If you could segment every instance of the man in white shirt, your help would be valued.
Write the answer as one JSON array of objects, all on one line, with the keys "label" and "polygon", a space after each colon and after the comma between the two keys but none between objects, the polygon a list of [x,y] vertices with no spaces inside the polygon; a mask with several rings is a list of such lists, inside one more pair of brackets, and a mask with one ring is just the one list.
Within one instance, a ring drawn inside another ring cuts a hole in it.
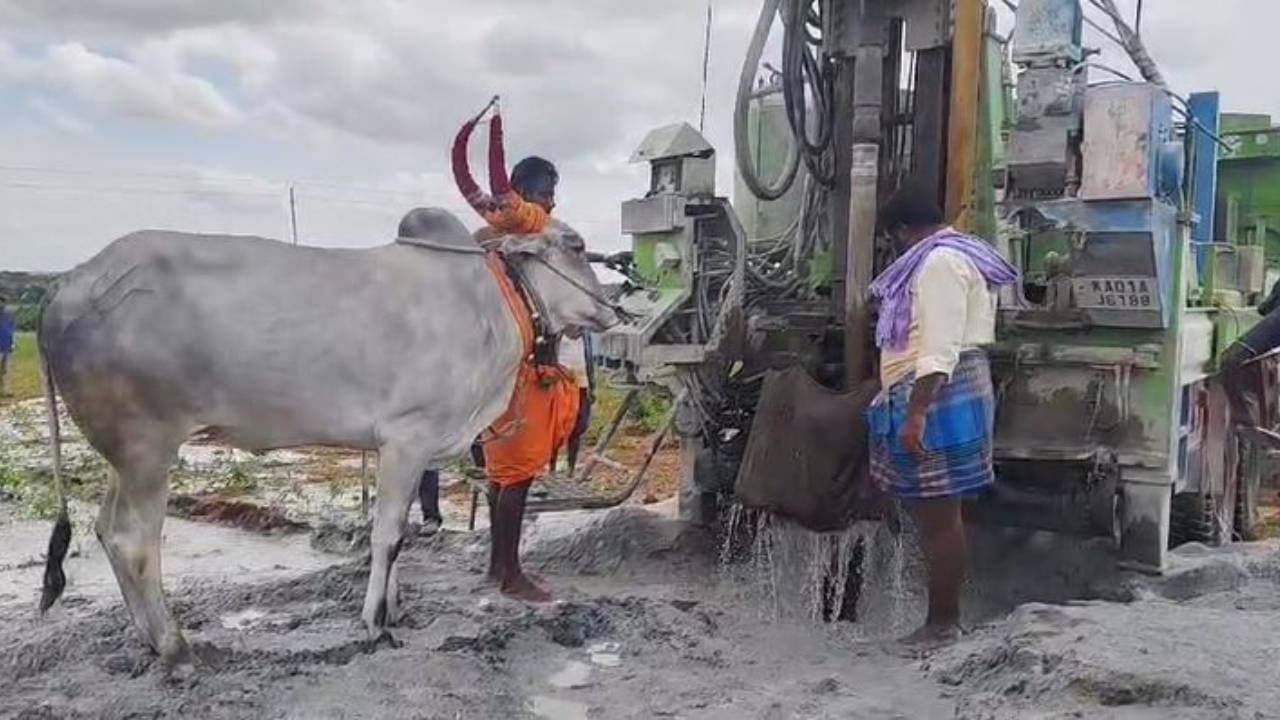
[{"label": "man in white shirt", "polygon": [[988,243],[945,226],[942,213],[924,190],[905,188],[885,206],[880,223],[894,238],[901,255],[872,284],[871,293],[880,303],[875,339],[881,351],[880,370],[882,390],[867,412],[871,435],[871,476],[907,507],[920,531],[928,568],[928,614],[924,627],[904,640],[911,644],[938,645],[959,636],[959,600],[966,553],[960,498],[993,484],[992,443],[994,401],[989,368],[982,347],[994,341],[997,286],[1015,283],[1019,274]]}]

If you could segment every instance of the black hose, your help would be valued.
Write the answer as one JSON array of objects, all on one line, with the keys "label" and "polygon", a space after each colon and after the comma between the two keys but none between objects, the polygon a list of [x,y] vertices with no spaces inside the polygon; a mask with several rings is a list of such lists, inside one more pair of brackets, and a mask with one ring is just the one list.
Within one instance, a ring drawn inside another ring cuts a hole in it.
[{"label": "black hose", "polygon": [[767,201],[780,199],[792,187],[799,168],[800,156],[798,144],[793,141],[782,171],[776,180],[766,185],[760,178],[752,153],[748,128],[748,110],[753,91],[753,85],[774,18],[778,16],[780,0],[764,0],[740,75],[734,115],[735,155],[738,170],[746,186],[756,197]]},{"label": "black hose", "polygon": [[[802,157],[809,173],[821,186],[830,187],[835,184],[835,165],[832,150],[835,123],[834,90],[834,70],[829,60],[822,55],[823,0],[765,0],[741,71],[734,119],[736,162],[745,185],[759,199],[770,201],[780,199],[793,185]],[[753,156],[748,130],[748,112],[757,70],[775,17],[781,18],[784,28],[782,70],[784,104],[793,140],[781,173],[773,183],[766,185],[760,178]]]},{"label": "black hose", "polygon": [[[830,152],[834,138],[834,74],[829,61],[822,57],[821,48],[822,39],[813,37],[809,27],[822,25],[819,0],[786,0],[789,4],[783,12],[784,34],[782,69],[785,107],[793,136],[797,139],[803,158],[811,176],[822,185],[829,187],[835,184],[834,158]],[[810,128],[810,101],[814,120]]]}]

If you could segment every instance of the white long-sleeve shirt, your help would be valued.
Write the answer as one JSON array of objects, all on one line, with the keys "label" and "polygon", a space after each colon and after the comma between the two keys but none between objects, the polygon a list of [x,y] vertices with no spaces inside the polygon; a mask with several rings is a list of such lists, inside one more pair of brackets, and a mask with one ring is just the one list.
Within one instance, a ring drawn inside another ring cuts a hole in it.
[{"label": "white long-sleeve shirt", "polygon": [[581,338],[576,339],[565,336],[561,337],[558,353],[558,362],[571,371],[580,389],[587,389],[589,385],[589,378],[584,343]]},{"label": "white long-sleeve shirt", "polygon": [[975,264],[963,252],[944,247],[933,250],[924,260],[913,281],[912,294],[912,321],[907,345],[900,350],[884,349],[881,354],[880,373],[882,387],[888,388],[912,375],[920,377],[940,372],[950,378],[962,351],[993,343],[998,296],[991,291]]}]

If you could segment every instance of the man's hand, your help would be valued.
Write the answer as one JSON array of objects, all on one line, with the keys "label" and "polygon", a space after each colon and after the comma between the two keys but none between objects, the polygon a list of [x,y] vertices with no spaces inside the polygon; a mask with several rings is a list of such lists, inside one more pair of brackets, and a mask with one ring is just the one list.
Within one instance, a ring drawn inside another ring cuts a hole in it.
[{"label": "man's hand", "polygon": [[900,440],[903,446],[908,452],[918,455],[924,453],[923,439],[927,413],[938,391],[948,378],[945,374],[933,373],[916,380],[911,393],[905,422],[900,432]]},{"label": "man's hand", "polygon": [[917,455],[924,454],[923,438],[926,422],[925,413],[909,413],[900,432],[900,440],[904,448],[910,453]]}]

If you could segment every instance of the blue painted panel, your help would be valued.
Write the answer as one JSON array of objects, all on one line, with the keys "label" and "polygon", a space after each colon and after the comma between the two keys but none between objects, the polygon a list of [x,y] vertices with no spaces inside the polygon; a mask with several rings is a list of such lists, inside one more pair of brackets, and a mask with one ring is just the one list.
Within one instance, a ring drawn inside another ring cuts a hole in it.
[{"label": "blue painted panel", "polygon": [[1218,155],[1219,147],[1212,135],[1219,135],[1220,98],[1217,92],[1193,93],[1189,99],[1189,110],[1194,122],[1188,131],[1192,140],[1192,153],[1193,167],[1188,170],[1193,173],[1193,185],[1192,204],[1197,220],[1192,229],[1192,239],[1196,246],[1197,269],[1200,282],[1204,282],[1210,248],[1206,244],[1214,242]]},{"label": "blue painted panel", "polygon": [[[1097,325],[1114,325],[1124,327],[1169,327],[1176,302],[1175,254],[1180,251],[1176,209],[1164,202],[1143,199],[1136,200],[1094,201],[1064,200],[1042,203],[1031,210],[1049,225],[1064,231],[1084,233],[1087,244],[1090,236],[1096,237],[1095,253],[1113,254],[1117,257],[1146,257],[1148,266],[1153,267],[1161,298],[1158,323],[1136,320],[1129,312],[1122,315],[1103,311],[1093,313]],[[1073,276],[1079,278],[1110,273],[1102,267],[1098,272],[1086,274],[1078,267],[1073,269]],[[1136,243],[1142,246],[1121,248],[1112,244],[1117,242]]]}]

